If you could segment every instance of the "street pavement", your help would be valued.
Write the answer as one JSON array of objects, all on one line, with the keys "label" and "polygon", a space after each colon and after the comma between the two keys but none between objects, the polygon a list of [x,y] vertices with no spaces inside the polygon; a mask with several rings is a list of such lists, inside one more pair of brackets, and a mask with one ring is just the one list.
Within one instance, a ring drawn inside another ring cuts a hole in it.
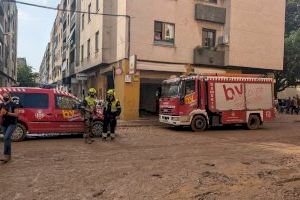
[{"label": "street pavement", "polygon": [[13,161],[5,165],[0,165],[0,199],[134,199],[198,199],[202,200],[221,199],[262,199],[288,199],[300,199],[300,129],[299,116],[279,115],[277,120],[271,123],[266,123],[263,129],[253,131],[245,130],[241,127],[215,128],[202,133],[194,133],[187,129],[180,130],[163,126],[138,125],[120,126],[117,131],[117,137],[115,141],[102,142],[99,138],[91,145],[84,144],[83,139],[79,137],[70,137],[36,138],[13,144]]}]

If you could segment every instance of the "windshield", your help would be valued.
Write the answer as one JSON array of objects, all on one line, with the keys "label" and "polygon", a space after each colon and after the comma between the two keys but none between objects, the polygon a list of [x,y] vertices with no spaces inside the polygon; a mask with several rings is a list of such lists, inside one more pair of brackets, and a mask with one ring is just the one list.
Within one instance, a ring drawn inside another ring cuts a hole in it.
[{"label": "windshield", "polygon": [[181,84],[178,80],[177,82],[169,83],[164,83],[162,87],[162,97],[178,97],[180,93]]}]

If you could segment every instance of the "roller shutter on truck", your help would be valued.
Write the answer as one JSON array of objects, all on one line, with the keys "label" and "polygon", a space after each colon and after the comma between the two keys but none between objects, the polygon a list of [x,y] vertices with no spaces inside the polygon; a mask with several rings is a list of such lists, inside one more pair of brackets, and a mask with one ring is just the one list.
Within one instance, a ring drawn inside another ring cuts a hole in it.
[{"label": "roller shutter on truck", "polygon": [[212,112],[222,112],[223,116],[223,123],[244,123],[247,119],[247,113],[254,111],[261,112],[265,118],[272,118],[269,111],[273,109],[273,100],[272,79],[266,78],[255,79],[249,78],[213,78],[208,81],[208,100],[209,110]]}]

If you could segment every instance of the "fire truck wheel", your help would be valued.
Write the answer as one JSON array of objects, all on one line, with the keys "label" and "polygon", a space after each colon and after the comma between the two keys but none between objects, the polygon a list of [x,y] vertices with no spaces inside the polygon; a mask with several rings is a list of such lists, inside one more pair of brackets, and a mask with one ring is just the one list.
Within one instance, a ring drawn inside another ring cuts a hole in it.
[{"label": "fire truck wheel", "polygon": [[15,142],[20,142],[24,140],[26,136],[27,131],[25,127],[26,126],[22,126],[24,125],[18,123],[16,128],[13,134],[12,135],[12,141]]},{"label": "fire truck wheel", "polygon": [[191,126],[193,131],[195,132],[199,132],[204,131],[207,127],[207,121],[205,117],[201,115],[198,115],[193,118]]},{"label": "fire truck wheel", "polygon": [[92,134],[92,137],[99,137],[99,139],[102,135],[103,131],[103,123],[101,121],[97,121],[93,123],[92,126],[92,132],[91,130]]},{"label": "fire truck wheel", "polygon": [[247,127],[249,130],[255,130],[260,128],[261,122],[260,117],[257,115],[250,115],[248,120]]}]

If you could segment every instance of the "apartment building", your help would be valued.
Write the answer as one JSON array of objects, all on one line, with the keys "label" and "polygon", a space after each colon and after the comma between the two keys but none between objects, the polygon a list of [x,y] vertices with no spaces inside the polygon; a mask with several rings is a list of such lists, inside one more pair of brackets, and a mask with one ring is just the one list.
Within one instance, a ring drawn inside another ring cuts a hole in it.
[{"label": "apartment building", "polygon": [[17,34],[18,16],[18,12],[16,4],[11,2],[11,3],[0,1],[0,87],[7,86],[11,86],[16,84],[17,76]]},{"label": "apartment building", "polygon": [[242,1],[238,0],[151,0],[151,7],[148,0],[80,0],[80,10],[87,13],[80,13],[80,25],[76,24],[80,31],[80,37],[76,38],[80,48],[79,60],[75,67],[75,76],[71,76],[71,85],[78,89],[75,94],[79,96],[86,94],[87,87],[96,87],[99,98],[104,98],[107,89],[114,88],[123,108],[121,119],[137,119],[141,111],[152,113],[156,112],[156,103],[155,96],[156,90],[160,87],[161,81],[173,75],[180,75],[191,72],[204,73],[272,73],[272,70],[283,70],[285,0]]},{"label": "apartment building", "polygon": [[49,70],[47,74],[48,78],[45,77],[46,74],[41,74],[41,78],[47,83],[52,84],[56,84],[58,88],[63,89],[67,91],[77,91],[76,81],[75,76],[75,66],[79,64],[79,50],[80,46],[79,44],[80,28],[78,24],[80,24],[80,14],[76,12],[80,6],[80,0],[62,0],[58,6],[59,10],[55,19],[50,36],[50,41],[46,49],[40,68],[40,73],[44,72],[47,65]]},{"label": "apartment building", "polygon": [[27,66],[27,61],[25,57],[21,58],[17,58],[17,64],[18,68],[20,66]]},{"label": "apartment building", "polygon": [[39,83],[46,84],[49,82],[49,68],[50,62],[49,64],[50,58],[50,50],[49,52],[50,48],[50,43],[48,43],[43,57],[42,62],[39,69],[39,79],[40,77]]},{"label": "apartment building", "polygon": [[[63,34],[62,30],[63,25],[62,22],[61,24],[63,15],[62,11],[58,11],[57,17],[56,17],[51,36],[52,46],[51,53],[52,51],[52,77],[53,83],[58,84],[56,85],[61,86],[62,84],[62,67],[63,59],[65,59],[65,58],[62,52],[63,52]],[[59,8],[62,8],[62,6],[60,3]]]},{"label": "apartment building", "polygon": [[78,90],[76,85],[77,81],[75,78],[75,66],[79,64],[79,55],[80,47],[79,43],[80,33],[80,13],[74,11],[79,10],[81,2],[80,0],[64,0],[61,2],[64,10],[68,10],[71,12],[62,12],[62,38],[63,42],[62,57],[62,84],[67,91],[71,91],[77,94]]}]

